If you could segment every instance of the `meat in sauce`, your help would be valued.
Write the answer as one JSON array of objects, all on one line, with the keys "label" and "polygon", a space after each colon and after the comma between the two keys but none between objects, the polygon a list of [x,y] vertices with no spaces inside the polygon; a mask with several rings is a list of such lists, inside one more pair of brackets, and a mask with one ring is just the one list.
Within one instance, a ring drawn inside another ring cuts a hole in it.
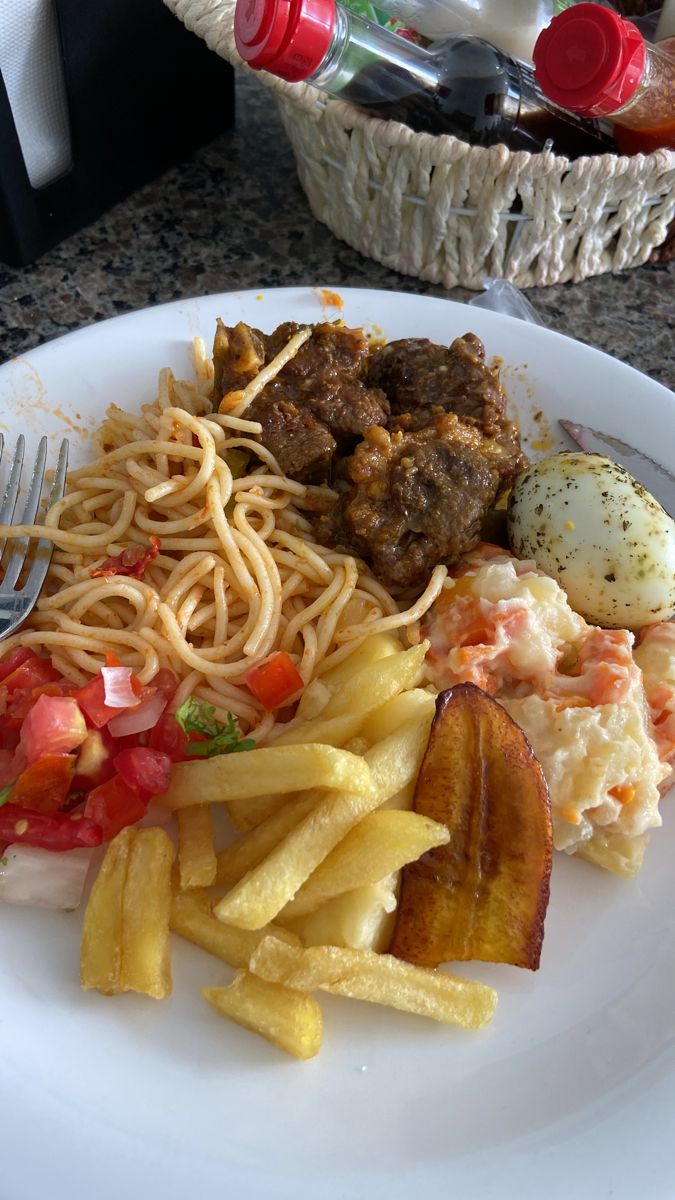
[{"label": "meat in sauce", "polygon": [[503,460],[502,470],[509,477],[526,463],[520,447],[518,431],[506,416],[506,398],[500,384],[498,370],[486,365],[484,347],[476,334],[468,333],[452,342],[450,347],[436,345],[425,339],[405,339],[384,345],[373,357],[368,374],[368,383],[382,388],[390,402],[393,421],[404,429],[424,428],[438,411],[453,412],[465,422],[478,429],[498,446]]},{"label": "meat in sauce", "polygon": [[[387,422],[390,407],[380,388],[367,386],[363,380],[368,366],[370,350],[363,332],[329,324],[315,325],[311,337],[254,400],[246,411],[246,418],[262,423],[262,441],[271,450],[285,473],[302,482],[322,483],[331,479],[335,455],[349,453],[368,427]],[[268,336],[241,324],[230,331],[220,324],[214,345],[214,400],[218,405],[229,391],[241,389],[283,348],[299,327],[292,323],[287,323]]]},{"label": "meat in sauce", "polygon": [[380,426],[369,429],[347,464],[347,473],[352,486],[332,513],[319,519],[319,537],[342,549],[356,553],[370,562],[377,577],[388,584],[406,587],[425,582],[438,562],[454,562],[479,540],[481,525],[487,510],[494,504],[500,485],[500,473],[494,456],[486,453],[482,436],[463,426],[453,414],[440,414],[421,430],[390,432]]},{"label": "meat in sauce", "polygon": [[[318,324],[309,339],[249,406],[245,415],[262,423],[262,440],[288,475],[303,482],[333,482],[341,498],[315,520],[319,540],[365,559],[386,586],[423,586],[439,561],[452,565],[477,542],[500,494],[527,461],[521,450],[517,429],[506,415],[506,401],[497,370],[486,365],[483,344],[470,332],[445,348],[424,339],[407,339],[372,348],[362,332],[331,324]],[[289,322],[268,336],[241,324],[231,331],[219,324],[214,350],[216,407],[228,392],[243,388],[286,344],[299,327]]]}]

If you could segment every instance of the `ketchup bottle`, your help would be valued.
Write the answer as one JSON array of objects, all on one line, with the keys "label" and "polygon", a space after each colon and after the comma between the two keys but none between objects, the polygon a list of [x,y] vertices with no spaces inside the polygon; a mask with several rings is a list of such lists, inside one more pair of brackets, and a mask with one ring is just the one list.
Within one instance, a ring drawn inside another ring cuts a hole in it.
[{"label": "ketchup bottle", "polygon": [[425,49],[370,22],[331,0],[237,0],[234,27],[237,50],[250,67],[267,71],[289,81],[302,80],[373,115],[402,122],[417,132],[452,134],[478,146],[506,143],[512,149],[539,152],[548,144],[569,157],[615,151],[614,142],[591,124],[563,111],[542,96],[528,67],[484,40],[470,35],[452,36]]},{"label": "ketchup bottle", "polygon": [[592,3],[582,3],[560,13],[539,36],[534,49],[535,77],[543,92],[555,102],[585,117],[605,117],[615,123],[614,136],[620,151],[631,153],[675,146],[675,38],[649,46],[635,24],[611,10]]}]

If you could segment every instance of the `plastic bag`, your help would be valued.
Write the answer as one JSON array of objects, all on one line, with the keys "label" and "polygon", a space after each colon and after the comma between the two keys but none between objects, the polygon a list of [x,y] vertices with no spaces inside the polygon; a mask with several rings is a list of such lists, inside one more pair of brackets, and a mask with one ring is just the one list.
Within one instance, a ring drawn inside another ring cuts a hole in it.
[{"label": "plastic bag", "polygon": [[507,280],[498,278],[485,278],[484,283],[484,291],[468,302],[469,306],[483,308],[521,319],[544,327],[546,323],[523,293]]}]

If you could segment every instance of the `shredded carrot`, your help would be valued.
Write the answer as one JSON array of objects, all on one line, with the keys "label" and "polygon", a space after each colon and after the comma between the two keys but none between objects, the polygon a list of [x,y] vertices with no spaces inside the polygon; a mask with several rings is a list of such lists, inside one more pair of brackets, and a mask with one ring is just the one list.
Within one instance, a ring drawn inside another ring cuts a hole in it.
[{"label": "shredded carrot", "polygon": [[581,816],[574,808],[567,806],[561,810],[561,814],[564,820],[574,825],[579,825],[581,822]]},{"label": "shredded carrot", "polygon": [[616,799],[621,805],[630,803],[635,798],[635,788],[631,783],[619,785],[609,789],[609,795]]}]

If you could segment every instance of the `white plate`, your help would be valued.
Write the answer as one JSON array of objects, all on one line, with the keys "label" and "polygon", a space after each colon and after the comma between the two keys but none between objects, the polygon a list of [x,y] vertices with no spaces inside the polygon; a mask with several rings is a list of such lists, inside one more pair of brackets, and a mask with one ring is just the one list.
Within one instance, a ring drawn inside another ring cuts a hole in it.
[{"label": "white plate", "polygon": [[[215,1196],[304,1200],[397,1200],[432,1189],[441,1195],[526,1200],[672,1198],[672,1138],[675,1131],[675,936],[673,876],[675,821],[664,802],[665,827],[654,834],[641,878],[626,883],[580,862],[556,857],[541,969],[536,975],[501,966],[467,966],[466,973],[495,984],[501,1000],[490,1030],[473,1035],[365,1004],[325,998],[326,1042],[318,1058],[302,1065],[215,1015],[199,997],[199,986],[224,980],[227,970],[196,948],[175,942],[173,998],[163,1004],[130,995],[111,999],[78,990],[79,915],[4,908],[0,915],[0,1085],[2,1100],[0,1195],[4,1200],[141,1197],[181,1200]],[[109,401],[133,408],[152,396],[158,368],[169,363],[179,375],[189,371],[188,339],[199,332],[210,342],[216,315],[273,329],[281,320],[343,316],[349,324],[379,325],[388,338],[416,335],[447,342],[471,328],[508,365],[503,378],[526,431],[550,449],[558,416],[593,423],[663,461],[675,444],[675,399],[663,387],[616,361],[545,329],[443,300],[363,290],[341,290],[344,310],[329,306],[318,290],[290,289],[183,301],[115,319],[64,337],[0,368],[0,429],[53,435],[95,427]]]}]

